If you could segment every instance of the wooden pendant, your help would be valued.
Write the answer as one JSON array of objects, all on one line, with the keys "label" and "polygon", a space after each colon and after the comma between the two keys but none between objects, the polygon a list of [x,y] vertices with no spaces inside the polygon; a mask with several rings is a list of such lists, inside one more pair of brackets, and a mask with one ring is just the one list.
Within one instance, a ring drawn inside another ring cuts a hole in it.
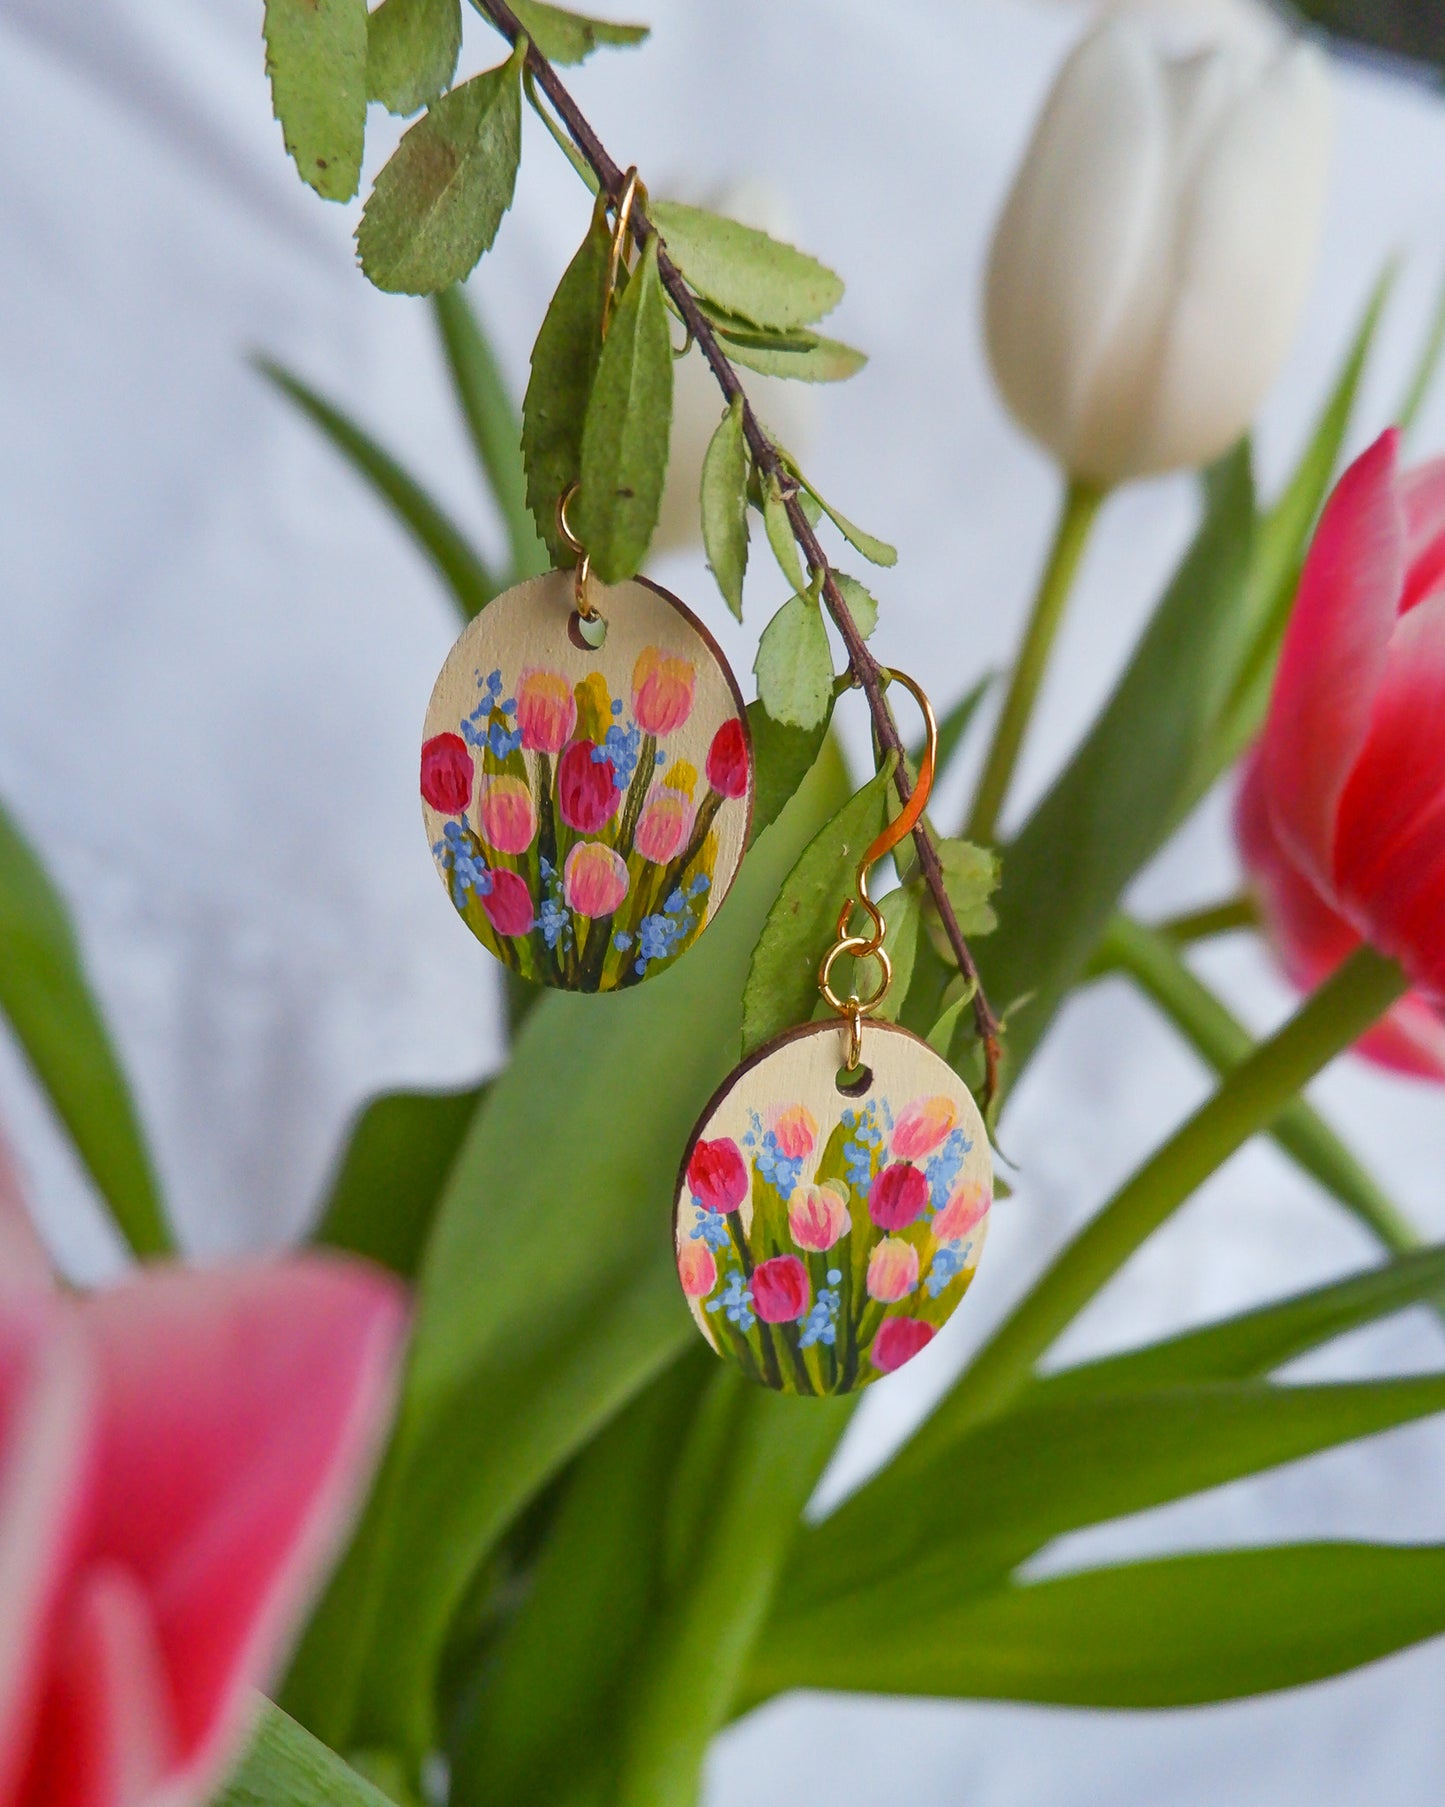
[{"label": "wooden pendant", "polygon": [[590,589],[607,629],[600,647],[589,646],[575,607],[573,572],[562,570],[531,579],[499,595],[464,629],[440,671],[427,712],[421,763],[423,810],[429,844],[452,902],[479,940],[523,979],[589,993],[624,988],[667,969],[697,939],[730,889],[747,842],[753,799],[752,749],[743,701],[719,648],[682,602],[644,579]]},{"label": "wooden pendant", "polygon": [[689,1141],[673,1215],[679,1276],[700,1330],[716,1350],[753,1378],[787,1393],[819,1395],[851,1392],[905,1364],[929,1342],[970,1285],[984,1240],[992,1194],[991,1160],[986,1129],[968,1088],[926,1042],[893,1024],[868,1022],[862,1027],[861,1072],[840,1075],[848,1038],[846,1026],[832,1020],[799,1027],[776,1038],[732,1073],[709,1103]]}]

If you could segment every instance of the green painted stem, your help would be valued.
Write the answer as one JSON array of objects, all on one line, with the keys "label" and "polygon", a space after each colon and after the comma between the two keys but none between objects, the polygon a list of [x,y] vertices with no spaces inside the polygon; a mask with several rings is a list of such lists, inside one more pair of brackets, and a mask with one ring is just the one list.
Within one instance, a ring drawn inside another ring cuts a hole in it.
[{"label": "green painted stem", "polygon": [[1066,604],[1095,517],[1105,493],[1073,479],[1066,490],[1058,524],[978,786],[966,834],[973,841],[990,844],[995,838],[998,822]]},{"label": "green painted stem", "polygon": [[976,1358],[962,1382],[949,1429],[993,1414],[1028,1381],[1037,1360],[1143,1243],[1217,1169],[1254,1134],[1268,1127],[1313,1076],[1366,1032],[1407,988],[1399,966],[1362,946],[1305,1003],[1293,1018],[1231,1073],[1207,1102],[1138,1170],[1066,1248]]}]

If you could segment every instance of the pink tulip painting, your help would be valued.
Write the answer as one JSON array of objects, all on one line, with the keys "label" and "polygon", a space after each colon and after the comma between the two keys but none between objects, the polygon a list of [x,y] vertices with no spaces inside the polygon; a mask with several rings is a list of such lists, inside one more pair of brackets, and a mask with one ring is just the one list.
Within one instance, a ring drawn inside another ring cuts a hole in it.
[{"label": "pink tulip painting", "polygon": [[523,750],[554,755],[563,748],[573,733],[577,717],[577,704],[572,686],[562,673],[529,667],[519,675],[516,691],[516,715]]},{"label": "pink tulip painting", "polygon": [[757,1264],[752,1276],[753,1310],[758,1318],[769,1324],[791,1323],[803,1318],[808,1308],[810,1291],[808,1273],[802,1261],[795,1256],[781,1255]]},{"label": "pink tulip painting", "polygon": [[537,830],[537,814],[530,787],[520,778],[503,775],[485,779],[479,792],[477,809],[481,837],[485,845],[497,852],[509,855],[523,854],[530,846]]},{"label": "pink tulip painting", "polygon": [[1305,989],[1316,985],[1364,941],[1400,962],[1415,986],[1359,1044],[1360,1053],[1391,1068],[1439,1080],[1445,1077],[1445,666],[1445,459],[1402,474],[1397,469],[1398,433],[1390,429],[1346,470],[1325,507],[1305,563],[1263,735],[1247,762],[1236,809],[1236,835],[1268,934],[1290,979]]},{"label": "pink tulip painting", "polygon": [[482,897],[482,906],[496,933],[503,937],[518,937],[529,933],[534,925],[536,915],[530,891],[525,882],[515,873],[505,869],[495,869],[491,875],[491,889]]},{"label": "pink tulip painting", "polygon": [[935,1327],[924,1321],[902,1316],[883,1321],[870,1349],[870,1359],[875,1368],[885,1374],[894,1372],[921,1352],[936,1335]]},{"label": "pink tulip painting", "polygon": [[745,795],[749,782],[750,764],[747,740],[741,721],[735,719],[723,723],[716,732],[710,745],[705,765],[705,775],[711,788],[725,798],[736,799]]},{"label": "pink tulip painting", "polygon": [[658,646],[646,646],[635,661],[632,680],[634,717],[645,734],[661,739],[674,733],[685,724],[692,710],[696,680],[694,667],[687,659],[667,654]]},{"label": "pink tulip painting", "polygon": [[904,1162],[898,1162],[885,1167],[873,1182],[868,1197],[868,1210],[873,1222],[878,1228],[888,1231],[904,1228],[922,1216],[929,1202],[929,1188],[923,1171]]},{"label": "pink tulip painting", "polygon": [[736,1142],[727,1137],[711,1141],[699,1141],[694,1148],[687,1167],[686,1180],[692,1198],[699,1207],[708,1212],[721,1215],[736,1210],[747,1197],[750,1183],[749,1173]]},{"label": "pink tulip painting", "polygon": [[421,794],[431,807],[444,814],[459,815],[467,809],[475,776],[472,758],[463,739],[455,733],[444,733],[431,738],[423,745],[421,757]]}]

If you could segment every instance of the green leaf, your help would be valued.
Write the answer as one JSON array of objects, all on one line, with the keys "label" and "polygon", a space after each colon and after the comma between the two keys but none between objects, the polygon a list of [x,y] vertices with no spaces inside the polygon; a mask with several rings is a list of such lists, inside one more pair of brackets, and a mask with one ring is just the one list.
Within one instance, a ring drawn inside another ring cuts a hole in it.
[{"label": "green leaf", "polygon": [[845,574],[834,572],[834,581],[860,633],[865,640],[870,638],[876,626],[878,617],[878,603],[869,591],[856,579]]},{"label": "green leaf", "polygon": [[749,457],[744,429],[742,397],[734,397],[709,443],[702,467],[700,500],[702,535],[709,566],[732,613],[741,621],[743,610],[743,585],[749,547],[747,508]]},{"label": "green leaf", "polygon": [[594,209],[586,237],[566,269],[546,313],[532,353],[530,378],[523,403],[522,453],[527,476],[527,497],[539,535],[560,565],[574,557],[558,535],[556,516],[558,499],[579,476],[584,423],[602,344],[600,329],[609,260],[610,232],[600,202]]},{"label": "green leaf", "polygon": [[536,533],[527,503],[525,470],[522,462],[520,418],[490,345],[462,288],[452,287],[433,296],[433,306],[457,396],[475,451],[507,531],[511,558],[511,577],[514,582],[548,569],[548,556]]},{"label": "green leaf", "polygon": [[773,482],[769,481],[764,485],[762,503],[765,527],[770,546],[780,570],[795,592],[804,593],[808,587],[788,511],[781,494]]},{"label": "green leaf", "polygon": [[351,465],[388,504],[447,583],[464,620],[476,615],[497,593],[498,582],[462,532],[427,492],[383,449],[359,425],[282,366],[266,358],[256,360],[256,368],[297,404],[333,443]]},{"label": "green leaf", "polygon": [[895,547],[860,528],[826,501],[793,460],[785,454],[785,465],[816,504],[830,519],[847,541],[870,562],[881,567],[890,567],[896,564],[898,555]]},{"label": "green leaf", "polygon": [[[851,1620],[848,1641],[809,1642],[805,1648],[764,1635],[756,1647],[749,1694],[754,1701],[796,1686],[971,1698],[993,1698],[1119,1708],[1180,1706],[1243,1697],[1302,1684],[1345,1671],[1445,1631],[1445,1548],[1336,1543],[1296,1545],[1172,1557],[1086,1572],[974,1597],[934,1593],[901,1619],[897,1595],[878,1601],[868,1620]],[[954,1526],[955,1569],[966,1571],[969,1550]]]},{"label": "green leaf", "polygon": [[257,1722],[238,1765],[212,1800],[212,1807],[306,1807],[392,1807],[390,1800],[343,1762],[338,1756],[269,1702],[257,1697]]},{"label": "green leaf", "polygon": [[754,760],[754,802],[751,831],[753,841],[776,819],[811,770],[823,746],[830,724],[834,698],[831,689],[823,717],[813,728],[803,729],[776,722],[757,700],[747,706],[747,714]]},{"label": "green leaf", "polygon": [[[944,879],[944,887],[964,936],[973,937],[991,934],[997,928],[997,916],[989,899],[998,887],[1001,873],[1000,861],[992,851],[964,840],[940,838],[936,844]],[[951,959],[951,951],[935,908],[930,901],[924,916],[937,948],[945,959]]]},{"label": "green leaf", "polygon": [[634,575],[645,558],[656,523],[667,469],[673,390],[672,352],[666,305],[658,275],[656,242],[650,238],[618,302],[600,354],[583,428],[575,528],[601,580],[614,584]]},{"label": "green leaf", "polygon": [[816,728],[829,714],[833,692],[832,660],[820,604],[808,594],[796,594],[774,615],[761,636],[753,668],[758,681],[758,698],[769,716],[778,723],[804,729]]},{"label": "green leaf", "polygon": [[744,976],[765,908],[792,862],[844,791],[841,760],[824,757],[775,832],[747,857],[727,905],[708,930],[706,954],[607,1002],[554,992],[534,1008],[464,1142],[446,1189],[419,1279],[411,1356],[395,1438],[356,1539],[304,1639],[286,1688],[287,1708],[333,1745],[380,1744],[420,1754],[432,1741],[433,1679],[446,1628],[478,1565],[526,1501],[695,1335],[678,1287],[666,1224],[673,1204],[672,1150],[682,1148],[696,1115],[735,1060]]},{"label": "green leaf", "polygon": [[580,64],[597,49],[604,46],[627,47],[642,43],[650,34],[649,26],[621,23],[589,17],[535,0],[521,0],[512,5],[512,10],[539,52],[551,62],[563,66]]},{"label": "green leaf", "polygon": [[891,756],[882,769],[815,835],[793,867],[772,905],[752,955],[743,996],[742,1055],[744,1059],[783,1030],[809,1020],[818,1002],[818,965],[835,938],[838,914],[849,896],[856,897],[856,868],[860,857],[883,827],[887,794],[895,762]]},{"label": "green leaf", "polygon": [[132,1251],[142,1256],[167,1253],[174,1245],[147,1146],[130,1089],[87,975],[66,905],[38,857],[9,816],[0,808],[0,1006],[29,1065]]},{"label": "green leaf", "polygon": [[648,212],[665,239],[669,255],[695,291],[726,312],[764,329],[786,330],[807,325],[831,311],[843,297],[844,282],[821,262],[764,232],[698,207],[672,202],[653,202]]},{"label": "green leaf", "polygon": [[487,1089],[484,1085],[449,1091],[401,1091],[374,1097],[355,1118],[314,1237],[315,1242],[361,1254],[409,1278],[415,1273],[431,1224],[457,1154]]},{"label": "green leaf", "polygon": [[325,199],[344,201],[356,194],[362,161],[367,98],[368,28],[366,0],[266,0],[264,19],[267,73],[270,77],[274,115],[281,124],[285,145],[304,181]]},{"label": "green leaf", "polygon": [[850,346],[800,328],[783,334],[763,331],[709,306],[703,309],[718,331],[720,346],[731,361],[765,374],[811,382],[837,382],[854,376],[867,362],[866,355]]},{"label": "green leaf", "polygon": [[429,294],[465,278],[492,243],[513,196],[521,145],[521,52],[514,52],[506,63],[460,84],[434,103],[406,133],[376,181],[355,233],[363,272],[379,288],[393,293]]},{"label": "green leaf", "polygon": [[461,40],[460,0],[384,0],[368,17],[367,84],[369,96],[395,115],[409,115],[437,99],[448,88],[454,76]]},{"label": "green leaf", "polygon": [[1445,281],[1442,281],[1424,340],[1395,416],[1402,433],[1408,434],[1416,423],[1421,408],[1434,384],[1445,349]]},{"label": "green leaf", "polygon": [[884,948],[890,960],[892,973],[890,988],[875,1014],[884,1020],[897,1022],[908,992],[915,963],[922,920],[923,899],[920,890],[915,884],[894,889],[880,900],[879,907],[886,926]]}]

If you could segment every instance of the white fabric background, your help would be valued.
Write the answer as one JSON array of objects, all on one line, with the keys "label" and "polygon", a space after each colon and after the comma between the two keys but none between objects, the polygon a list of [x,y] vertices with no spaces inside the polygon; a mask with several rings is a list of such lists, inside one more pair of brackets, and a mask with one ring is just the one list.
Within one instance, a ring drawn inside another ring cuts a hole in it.
[{"label": "white fabric background", "polygon": [[[495,975],[442,899],[417,827],[417,724],[455,624],[436,581],[358,483],[245,365],[248,349],[272,350],[379,429],[466,518],[482,506],[423,306],[377,295],[351,267],[353,209],[328,208],[299,186],[268,113],[255,0],[0,1],[3,287],[0,291],[0,792],[36,838],[74,906],[189,1246],[200,1254],[272,1242],[306,1224],[348,1112],[377,1086],[471,1078],[498,1052]],[[696,191],[747,175],[772,176],[798,219],[801,239],[849,277],[837,330],[874,354],[862,378],[821,400],[812,471],[830,497],[902,545],[902,564],[879,582],[889,659],[933,678],[941,703],[1012,646],[1055,503],[1056,477],[1002,416],[980,355],[977,296],[987,231],[1043,90],[1079,20],[1016,0],[655,3],[649,49],[597,60],[575,84],[605,142],[662,186]],[[1436,1644],[1314,1690],[1217,1711],[1130,1716],[858,1700],[784,1701],[732,1733],[716,1753],[714,1803],[1118,1803],[1408,1807],[1437,1798],[1445,1768],[1445,1646]],[[840,1462],[839,1479],[878,1459],[1066,1233],[1205,1089],[1200,1068],[1123,988],[1108,985],[1073,1006],[1010,1110],[1004,1139],[1024,1167],[966,1311],[907,1374],[870,1397]],[[1445,257],[1445,110],[1424,92],[1358,67],[1338,69],[1338,142],[1326,241],[1300,343],[1262,421],[1262,468],[1273,480],[1296,445],[1383,260],[1401,251],[1405,269],[1367,392],[1368,431],[1394,406]],[[1074,1351],[1149,1334],[1331,1275],[1371,1257],[1367,1240],[1261,1145],[1240,1155],[1120,1277],[1069,1339]],[[1058,1560],[1285,1535],[1445,1536],[1445,1437],[1427,1425],[1080,1540]],[[1024,764],[1022,794],[1035,792],[1104,691],[1189,529],[1193,492],[1184,479],[1136,488],[1105,511]],[[472,289],[518,381],[543,305],[585,221],[582,190],[532,121],[517,205]],[[1423,1226],[1445,1234],[1441,1095],[1342,1062],[1317,1093]],[[110,1272],[119,1260],[79,1173],[9,1046],[0,1046],[0,1105],[58,1257],[80,1277]],[[1140,887],[1140,907],[1164,910],[1215,897],[1234,881],[1224,805],[1209,808]],[[1439,1329],[1421,1313],[1335,1349],[1320,1372],[1438,1364]],[[1203,962],[1250,1021],[1273,1024],[1290,1000],[1256,952],[1231,942]],[[701,607],[745,672],[771,580],[753,591],[748,629],[733,627],[694,556],[657,569]],[[1420,449],[1445,446],[1445,394],[1421,421]],[[468,18],[467,66],[494,58],[487,34]],[[396,132],[373,113],[372,169]]]}]

